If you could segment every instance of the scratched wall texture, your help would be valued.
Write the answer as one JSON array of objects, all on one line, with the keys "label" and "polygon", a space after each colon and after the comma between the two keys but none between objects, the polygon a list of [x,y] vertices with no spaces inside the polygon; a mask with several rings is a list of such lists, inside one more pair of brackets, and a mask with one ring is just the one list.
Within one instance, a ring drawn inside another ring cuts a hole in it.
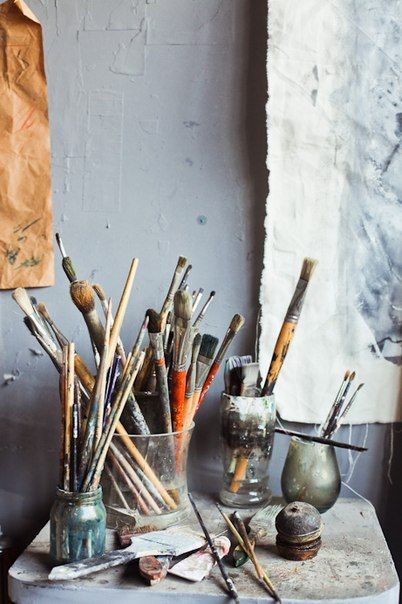
[{"label": "scratched wall texture", "polygon": [[[101,282],[113,298],[118,298],[132,255],[142,259],[124,329],[124,342],[130,345],[146,307],[159,307],[179,253],[189,257],[194,267],[191,284],[218,291],[204,328],[221,337],[234,311],[247,316],[247,325],[232,348],[234,353],[250,353],[253,348],[264,235],[263,224],[267,191],[265,127],[265,99],[266,1],[256,0],[28,0],[43,25],[49,94],[52,146],[54,219],[81,277]],[[28,335],[9,292],[0,292],[0,383],[6,373],[16,378],[0,387],[0,522],[8,533],[26,542],[46,520],[56,484],[59,414],[56,373],[47,358],[38,355],[34,340]],[[370,426],[368,433],[369,453],[359,458],[349,484],[373,500],[392,525],[391,509],[399,510],[398,489],[390,489],[385,476],[390,436],[388,426]],[[218,449],[218,400],[222,383],[220,378],[201,412],[191,449],[190,486],[210,491],[219,490],[221,470]],[[90,360],[86,331],[80,315],[69,300],[67,282],[57,262],[56,284],[52,289],[32,290],[39,300],[44,300],[60,325]],[[275,444],[272,472],[273,491],[280,493],[279,478],[286,452],[287,438],[278,437]],[[346,454],[339,455],[346,480],[351,461]],[[353,428],[353,440],[364,439],[365,426]],[[395,444],[395,468],[402,455]]]}]

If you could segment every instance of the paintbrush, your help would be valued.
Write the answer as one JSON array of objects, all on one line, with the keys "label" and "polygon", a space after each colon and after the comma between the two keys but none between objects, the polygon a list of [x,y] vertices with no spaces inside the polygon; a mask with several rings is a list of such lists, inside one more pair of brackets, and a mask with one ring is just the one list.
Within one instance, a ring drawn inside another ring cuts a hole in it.
[{"label": "paintbrush", "polygon": [[36,315],[36,316],[48,334],[49,338],[54,341],[56,341],[54,337],[54,334],[49,325],[42,315],[40,314],[38,306],[37,299],[33,296],[29,296],[34,311]]},{"label": "paintbrush", "polygon": [[349,370],[346,370],[340,386],[333,403],[329,411],[325,421],[323,422],[320,431],[323,436],[328,427],[335,408],[337,404],[348,381],[350,374]]},{"label": "paintbrush", "polygon": [[203,288],[199,288],[199,289],[193,301],[192,313],[193,312],[194,314],[201,300],[204,290]]},{"label": "paintbrush", "polygon": [[283,364],[294,336],[295,330],[299,320],[306,294],[308,285],[317,264],[317,261],[310,258],[305,258],[302,267],[298,282],[294,293],[288,308],[281,330],[277,339],[274,351],[264,385],[262,391],[262,396],[272,395],[278,376]]},{"label": "paintbrush", "polygon": [[322,435],[325,437],[331,438],[335,430],[336,424],[340,414],[353,380],[355,379],[355,372],[353,371],[350,375],[348,379],[345,387],[339,399],[333,409],[333,411],[327,427]]},{"label": "paintbrush", "polygon": [[360,452],[362,452],[369,450],[365,447],[361,447],[347,443],[343,443],[338,441],[335,441],[330,438],[305,434],[285,429],[287,430],[275,427],[275,432],[281,434],[295,437],[304,440],[341,448],[348,449]]},{"label": "paintbrush", "polygon": [[341,422],[347,415],[350,410],[351,406],[352,406],[357,395],[360,390],[364,385],[364,383],[361,383],[357,388],[347,404],[346,405],[343,411],[341,411],[340,415],[337,421],[336,427],[334,431],[335,432],[339,429]]},{"label": "paintbrush", "polygon": [[71,473],[72,431],[74,396],[74,379],[75,375],[74,370],[74,343],[69,343],[63,350],[66,366],[64,398],[64,425],[65,429],[64,436],[64,475],[63,488],[67,491],[71,491]]},{"label": "paintbrush", "polygon": [[259,363],[249,363],[241,367],[241,379],[240,396],[249,397],[259,397],[261,393],[260,384],[260,379],[261,379],[259,367]]},{"label": "paintbrush", "polygon": [[199,523],[204,533],[205,537],[207,541],[212,554],[218,566],[227,587],[227,589],[232,599],[238,604],[240,604],[239,597],[232,579],[228,575],[214,543],[203,520],[192,496],[189,492],[188,496],[193,509]]},{"label": "paintbrush", "polygon": [[50,315],[44,303],[40,302],[37,307],[38,311],[40,314],[50,327],[57,341],[61,347],[68,345],[68,340],[59,329]]},{"label": "paintbrush", "polygon": [[241,389],[243,376],[242,375],[242,370],[243,366],[251,364],[253,361],[251,355],[244,355],[242,356],[232,356],[227,359],[225,365],[224,379],[225,383],[225,392],[231,395],[239,396]]},{"label": "paintbrush", "polygon": [[166,323],[167,316],[172,307],[174,299],[175,294],[179,287],[181,279],[180,277],[183,270],[187,262],[187,258],[183,256],[179,256],[179,257],[173,276],[170,286],[165,299],[163,303],[162,308],[160,313],[161,319],[161,329],[163,333]]},{"label": "paintbrush", "polygon": [[192,298],[189,292],[182,290],[178,290],[174,296],[174,338],[173,363],[171,381],[171,402],[173,431],[179,431],[183,429],[184,425],[184,406],[186,386],[186,371],[187,359],[192,342],[192,337],[193,333],[191,327],[192,305]]},{"label": "paintbrush", "polygon": [[192,265],[190,264],[189,264],[186,269],[184,273],[183,277],[181,281],[178,289],[185,289],[185,288],[187,285],[189,275],[192,269]]},{"label": "paintbrush", "polygon": [[32,336],[34,336],[40,345],[47,354],[58,371],[60,371],[61,365],[61,352],[58,350],[53,348],[53,346],[49,345],[48,340],[42,337],[42,335],[37,332],[35,324],[29,317],[25,316],[23,319],[24,323],[30,332]]},{"label": "paintbrush", "polygon": [[282,602],[274,587],[272,583],[266,573],[263,569],[256,556],[252,547],[250,550],[247,544],[243,539],[239,532],[231,521],[227,514],[226,514],[218,504],[215,504],[220,513],[224,519],[228,527],[242,548],[254,564],[256,572],[259,579],[264,585],[270,594],[277,602]]},{"label": "paintbrush", "polygon": [[70,257],[66,254],[64,246],[59,233],[56,233],[55,237],[62,256],[62,267],[67,277],[71,283],[77,280],[77,277]]},{"label": "paintbrush", "polygon": [[205,397],[219,370],[221,364],[227,351],[229,346],[236,335],[244,324],[244,317],[239,314],[235,314],[224,337],[223,341],[213,362],[210,370],[203,386],[197,408],[196,407],[195,413],[197,412]]},{"label": "paintbrush", "polygon": [[196,319],[195,320],[193,324],[193,329],[197,331],[201,323],[204,318],[207,311],[216,293],[215,291],[211,291],[211,292],[208,299],[205,303]]},{"label": "paintbrush", "polygon": [[209,334],[204,334],[201,341],[201,345],[196,365],[196,376],[194,393],[190,405],[190,424],[194,417],[196,412],[204,383],[210,370],[219,341],[216,337]]},{"label": "paintbrush", "polygon": [[[107,315],[108,305],[106,295],[104,290],[100,284],[94,284],[92,287],[97,296],[100,301],[104,313],[105,319]],[[120,357],[123,364],[124,365],[126,361],[126,356],[121,338],[118,336],[116,348],[117,352]],[[114,319],[112,315],[112,323],[113,325]]]},{"label": "paintbrush", "polygon": [[47,331],[42,322],[38,317],[34,309],[31,301],[25,289],[23,288],[18,288],[13,291],[12,296],[15,301],[29,319],[34,326],[36,331],[42,338],[46,342],[48,346],[53,352],[57,352],[57,346],[56,344],[49,335],[48,331]]},{"label": "paintbrush", "polygon": [[200,352],[202,337],[198,332],[194,337],[193,341],[191,362],[189,368],[187,372],[186,383],[185,403],[185,407],[184,414],[185,412],[184,428],[188,428],[190,426],[192,419],[192,412],[191,403],[193,396],[195,388],[196,382],[197,360]]},{"label": "paintbrush", "polygon": [[105,334],[104,328],[100,320],[95,307],[95,299],[94,292],[90,283],[84,279],[80,281],[73,281],[70,286],[70,294],[73,302],[83,316],[87,326],[90,337],[100,355],[102,351]]},{"label": "paintbrush", "polygon": [[78,445],[80,426],[80,389],[77,377],[74,380],[74,397],[72,413],[72,440],[71,463],[71,473],[72,489],[74,492],[78,491],[79,486],[78,473]]},{"label": "paintbrush", "polygon": [[[180,285],[182,271],[188,260],[183,256],[179,256],[179,257],[170,285],[161,309],[160,315],[161,325],[161,332],[164,333],[168,315],[172,307],[174,296]],[[145,391],[148,387],[148,381],[153,367],[152,358],[152,348],[150,345],[146,350],[146,354],[143,366],[139,374],[135,383],[135,387],[137,391]]]},{"label": "paintbrush", "polygon": [[161,414],[163,431],[167,433],[172,431],[172,425],[170,407],[169,391],[167,373],[166,369],[163,345],[163,335],[161,331],[161,317],[154,309],[150,309],[146,312],[149,320],[148,329],[150,342],[153,350],[153,355],[155,366],[157,386],[161,405]]}]

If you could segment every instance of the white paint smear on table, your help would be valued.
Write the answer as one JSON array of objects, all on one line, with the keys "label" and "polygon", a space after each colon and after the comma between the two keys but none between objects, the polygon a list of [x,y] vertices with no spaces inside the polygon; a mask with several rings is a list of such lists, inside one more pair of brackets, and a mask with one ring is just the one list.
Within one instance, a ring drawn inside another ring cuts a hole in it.
[{"label": "white paint smear on table", "polygon": [[316,258],[319,263],[310,285],[298,327],[276,387],[276,401],[282,418],[302,422],[322,422],[346,369],[356,369],[358,382],[366,383],[347,419],[355,423],[401,421],[402,417],[401,401],[402,281],[401,243],[402,217],[402,97],[401,93],[402,5],[396,0],[368,1],[336,0],[330,3],[308,0],[298,3],[280,0],[271,0],[269,7],[268,78],[268,159],[270,190],[267,206],[265,262],[261,293],[262,311],[261,360],[263,371],[267,369],[281,324],[296,283],[304,255]]}]

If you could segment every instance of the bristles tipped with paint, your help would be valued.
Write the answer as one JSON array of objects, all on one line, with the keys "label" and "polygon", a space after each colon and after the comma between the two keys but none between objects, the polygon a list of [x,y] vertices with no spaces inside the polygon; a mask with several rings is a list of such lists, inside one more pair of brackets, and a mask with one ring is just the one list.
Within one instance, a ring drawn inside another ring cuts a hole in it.
[{"label": "bristles tipped with paint", "polygon": [[94,284],[93,283],[92,288],[96,294],[100,301],[105,301],[107,300],[105,291],[104,291],[103,287],[99,284]]},{"label": "bristles tipped with paint", "polygon": [[67,257],[67,255],[61,237],[59,233],[56,233],[55,235],[56,241],[60,251],[63,258]]},{"label": "bristles tipped with paint", "polygon": [[12,296],[15,301],[24,313],[28,316],[34,314],[34,309],[31,301],[26,290],[22,286],[13,291]]},{"label": "bristles tipped with paint", "polygon": [[245,319],[242,315],[238,314],[235,314],[231,321],[229,329],[235,333],[237,333],[242,327],[244,325]]},{"label": "bristles tipped with paint", "polygon": [[199,355],[208,358],[213,359],[214,355],[219,342],[218,338],[209,334],[204,334],[202,337]]},{"label": "bristles tipped with paint", "polygon": [[177,266],[182,269],[184,268],[187,262],[187,258],[183,256],[179,256],[179,257],[178,261]]},{"label": "bristles tipped with paint", "polygon": [[174,313],[176,317],[188,321],[191,319],[193,302],[191,294],[187,291],[182,290],[178,290],[175,294],[174,299]]},{"label": "bristles tipped with paint", "polygon": [[318,261],[314,259],[306,257],[303,261],[302,270],[301,268],[300,278],[306,281],[309,281],[313,274],[316,267],[318,263]]},{"label": "bristles tipped with paint", "polygon": [[146,315],[148,318],[148,331],[151,333],[160,333],[161,331],[161,318],[159,313],[158,313],[153,309],[148,309],[146,313]]},{"label": "bristles tipped with paint", "polygon": [[91,285],[88,281],[83,280],[71,283],[70,290],[70,294],[72,299],[74,303],[77,307],[82,313],[88,313],[95,309],[95,300],[94,293],[93,289]]}]

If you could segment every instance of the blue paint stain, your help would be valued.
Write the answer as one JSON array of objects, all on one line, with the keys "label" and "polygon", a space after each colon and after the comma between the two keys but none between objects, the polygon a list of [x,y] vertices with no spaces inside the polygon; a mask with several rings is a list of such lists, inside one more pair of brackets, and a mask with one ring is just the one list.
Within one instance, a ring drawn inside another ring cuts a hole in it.
[{"label": "blue paint stain", "polygon": [[204,215],[200,215],[197,217],[197,221],[199,225],[205,225],[207,222],[207,217]]},{"label": "blue paint stain", "polygon": [[190,160],[192,159],[187,157],[185,160],[186,165],[191,166],[193,166],[194,163],[193,160]]}]

